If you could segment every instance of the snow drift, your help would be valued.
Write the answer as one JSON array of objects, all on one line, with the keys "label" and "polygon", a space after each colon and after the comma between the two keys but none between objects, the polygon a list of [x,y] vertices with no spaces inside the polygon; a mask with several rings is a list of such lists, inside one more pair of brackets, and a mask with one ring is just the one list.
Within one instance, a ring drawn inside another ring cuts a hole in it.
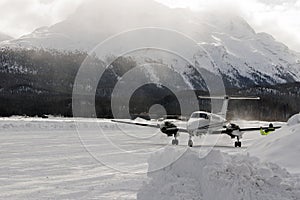
[{"label": "snow drift", "polygon": [[29,132],[36,131],[56,131],[75,130],[79,128],[93,128],[114,129],[117,125],[110,123],[106,123],[111,121],[110,120],[98,119],[75,118],[69,118],[49,117],[49,119],[46,119],[30,117],[14,116],[15,117],[4,118],[0,118],[0,132],[3,131],[7,132],[14,131],[20,132],[25,131],[31,131]]},{"label": "snow drift", "polygon": [[287,123],[287,126],[284,127],[267,136],[262,140],[248,149],[248,152],[252,155],[258,157],[263,161],[273,162],[287,169],[291,172],[296,173],[300,173],[300,162],[299,158],[300,148],[300,113],[290,118]]},{"label": "snow drift", "polygon": [[198,153],[189,150],[177,161],[161,170],[157,171],[151,172],[155,167],[165,156],[173,156],[177,154],[176,149],[170,148],[161,153],[154,155],[149,159],[149,168],[148,177],[151,179],[149,183],[145,183],[138,193],[137,197],[144,200],[151,199],[201,199],[205,200],[218,199],[226,200],[239,199],[249,200],[260,199],[269,200],[278,199],[282,200],[289,199],[300,199],[300,186],[299,181],[293,179],[293,177],[284,169],[275,164],[259,162],[259,159],[245,155],[230,155],[216,151],[212,151],[209,155],[200,160]]}]

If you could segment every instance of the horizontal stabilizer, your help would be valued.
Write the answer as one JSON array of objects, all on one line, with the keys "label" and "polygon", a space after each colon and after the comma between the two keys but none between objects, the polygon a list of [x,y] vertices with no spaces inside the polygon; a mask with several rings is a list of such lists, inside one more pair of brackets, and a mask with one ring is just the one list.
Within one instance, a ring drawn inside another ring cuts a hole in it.
[{"label": "horizontal stabilizer", "polygon": [[241,97],[225,96],[198,96],[199,98],[204,99],[209,99],[224,100],[260,100],[260,97]]}]

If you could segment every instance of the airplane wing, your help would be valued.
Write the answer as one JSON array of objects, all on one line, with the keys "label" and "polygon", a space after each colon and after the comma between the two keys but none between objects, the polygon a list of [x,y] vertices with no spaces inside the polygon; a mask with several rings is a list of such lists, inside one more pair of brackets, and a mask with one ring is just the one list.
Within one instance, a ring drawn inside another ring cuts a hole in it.
[{"label": "airplane wing", "polygon": [[160,128],[159,124],[151,124],[138,122],[130,121],[115,120],[110,120],[113,122],[126,124],[135,125],[142,126],[146,126],[156,128]]},{"label": "airplane wing", "polygon": [[186,128],[178,127],[177,127],[179,131],[179,132],[188,133],[188,130]]},{"label": "airplane wing", "polygon": [[261,127],[254,127],[244,128],[240,128],[240,127],[235,125],[231,127],[222,129],[223,130],[216,131],[212,134],[224,134],[233,135],[231,134],[235,131],[243,132],[254,131],[264,130],[267,131],[265,130],[273,131],[277,129],[281,128],[281,126],[271,126],[271,123],[269,126]]},{"label": "airplane wing", "polygon": [[260,129],[265,130],[274,129],[275,130],[281,128],[281,126],[277,126],[273,127],[267,126],[269,127],[261,127],[257,128],[259,127],[253,128],[240,128],[239,131],[244,132],[249,131],[251,131],[262,130]]},{"label": "airplane wing", "polygon": [[165,122],[170,122],[168,121],[162,122],[165,124],[162,126],[159,125],[161,124],[154,124],[143,122],[128,121],[118,120],[113,120],[115,119],[111,120],[113,122],[127,124],[132,125],[143,126],[147,127],[158,128],[162,130],[163,132],[164,127],[168,128],[169,129],[175,128],[179,131],[178,132],[188,133],[187,129],[182,127],[178,127],[178,126],[171,122],[171,124],[166,124]]},{"label": "airplane wing", "polygon": [[[176,125],[172,121],[168,121],[162,122],[163,124],[161,125],[157,123],[156,124],[144,122],[130,121],[118,120],[114,120],[113,118],[112,122],[127,124],[147,127],[158,128],[163,132],[168,131],[174,131],[176,128],[176,132],[188,133],[188,131],[186,128],[180,127]],[[261,130],[275,130],[281,128],[281,126],[276,126],[272,127],[269,125],[270,126],[260,127],[255,127],[241,128],[235,124],[231,124],[231,127],[223,128],[211,132],[210,134],[226,134],[231,135],[235,131],[244,132]],[[208,129],[218,127],[222,125],[222,124],[218,123],[214,124],[196,128],[199,130]]]}]

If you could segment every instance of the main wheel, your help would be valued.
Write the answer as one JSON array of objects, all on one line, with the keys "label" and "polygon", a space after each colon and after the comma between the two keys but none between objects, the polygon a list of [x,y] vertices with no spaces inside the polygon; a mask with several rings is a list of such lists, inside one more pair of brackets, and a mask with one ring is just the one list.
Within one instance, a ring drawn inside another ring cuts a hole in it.
[{"label": "main wheel", "polygon": [[178,145],[179,144],[179,140],[175,139],[175,145]]},{"label": "main wheel", "polygon": [[235,142],[235,145],[233,146],[237,147],[241,147],[242,146],[241,142]]},{"label": "main wheel", "polygon": [[238,142],[238,146],[241,147],[242,146],[241,142]]},{"label": "main wheel", "polygon": [[238,147],[238,142],[235,142],[234,145],[236,147]]},{"label": "main wheel", "polygon": [[188,146],[191,147],[193,147],[193,141],[191,140],[188,141]]},{"label": "main wheel", "polygon": [[180,142],[176,139],[173,139],[172,141],[172,145],[178,145],[179,143]]}]

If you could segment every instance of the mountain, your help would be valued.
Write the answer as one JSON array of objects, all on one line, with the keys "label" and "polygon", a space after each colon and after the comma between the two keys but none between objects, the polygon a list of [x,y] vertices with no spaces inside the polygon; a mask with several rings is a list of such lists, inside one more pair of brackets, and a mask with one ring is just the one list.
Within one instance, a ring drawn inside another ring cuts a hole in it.
[{"label": "mountain", "polygon": [[0,42],[8,40],[11,40],[13,38],[9,36],[0,32]]},{"label": "mountain", "polygon": [[[105,1],[87,0],[74,13],[65,20],[50,27],[41,27],[28,35],[2,43],[3,46],[18,47],[37,47],[64,50],[73,50],[77,49],[85,51],[91,50],[99,43],[111,36],[125,31],[143,27],[160,27],[178,31],[192,38],[207,51],[212,60],[209,64],[202,59],[209,59],[208,55],[202,51],[194,52],[193,56],[187,59],[192,60],[194,65],[199,65],[212,73],[220,72],[227,87],[246,87],[256,85],[270,85],[300,81],[300,54],[291,50],[283,44],[277,41],[270,35],[266,33],[256,33],[245,20],[238,16],[227,12],[222,13],[210,11],[202,12],[195,12],[188,9],[172,9],[152,0],[127,0],[121,1],[117,0]],[[171,66],[176,70],[190,79],[196,80],[199,75],[187,67],[187,63],[178,61],[174,56],[164,56],[157,54],[141,52],[137,53],[133,56],[137,63],[157,62]],[[187,52],[191,49],[183,49],[177,38],[170,38],[170,43],[178,43],[176,48],[180,51],[185,51]],[[137,35],[137,41],[141,39],[145,39],[143,35]],[[192,86],[197,87],[200,83],[196,83]],[[148,43],[158,43],[153,40]],[[156,76],[152,72],[152,76]]]},{"label": "mountain", "polygon": [[[63,52],[56,50],[51,50],[35,49],[31,50],[25,49],[13,49],[5,48],[0,50],[0,116],[23,115],[35,116],[47,114],[67,116],[72,116],[72,94],[74,82],[78,69],[87,55],[86,53],[78,52]],[[227,95],[250,96],[261,96],[261,101],[250,101],[246,103],[243,101],[230,101],[228,117],[233,118],[268,120],[286,120],[292,115],[299,112],[300,108],[300,90],[299,92],[300,83],[289,83],[270,86],[257,86],[245,88],[227,88]],[[186,100],[190,103],[191,95],[201,96],[208,95],[207,91],[198,90],[194,91],[183,90],[175,97],[171,90],[164,86],[158,86],[155,84],[147,84],[137,89],[131,96],[129,104],[130,113],[134,116],[140,116],[139,113],[147,113],[153,104],[158,104],[163,105],[168,114],[181,114],[180,109],[180,105],[177,98]],[[120,79],[127,71],[136,67],[137,63],[131,58],[126,58],[120,57],[107,69],[101,78],[97,87],[96,95],[96,108],[97,116],[108,118],[113,117],[111,107],[111,103],[112,93]],[[209,100],[205,99],[199,101],[199,109],[209,111],[211,105]],[[120,99],[124,98],[121,92],[129,92],[125,90],[114,94],[114,99]],[[99,59],[92,65],[97,67],[103,63]],[[176,87],[176,76],[171,76],[172,84]],[[87,91],[91,89],[89,85],[81,85]],[[85,103],[90,104],[88,99],[83,98]],[[125,109],[122,105],[119,109]],[[161,75],[168,75],[166,72]]]}]

